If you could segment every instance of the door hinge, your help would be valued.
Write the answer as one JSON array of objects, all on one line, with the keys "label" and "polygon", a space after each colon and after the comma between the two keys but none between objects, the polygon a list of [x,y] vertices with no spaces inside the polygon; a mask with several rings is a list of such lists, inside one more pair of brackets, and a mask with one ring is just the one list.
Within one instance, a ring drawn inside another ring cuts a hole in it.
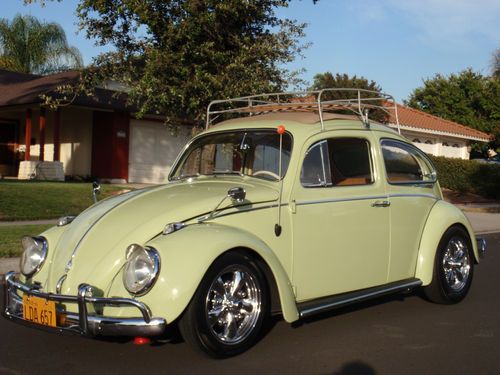
[{"label": "door hinge", "polygon": [[291,200],[289,205],[291,213],[295,214],[296,212],[296,202],[295,200]]}]

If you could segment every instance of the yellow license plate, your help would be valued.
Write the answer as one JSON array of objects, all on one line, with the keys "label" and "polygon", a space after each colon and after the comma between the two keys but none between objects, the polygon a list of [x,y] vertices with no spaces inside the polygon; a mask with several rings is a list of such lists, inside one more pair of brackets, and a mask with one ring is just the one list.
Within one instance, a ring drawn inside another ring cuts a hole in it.
[{"label": "yellow license plate", "polygon": [[52,327],[56,327],[56,313],[55,302],[43,299],[35,296],[23,295],[23,318],[28,321],[38,324]]}]

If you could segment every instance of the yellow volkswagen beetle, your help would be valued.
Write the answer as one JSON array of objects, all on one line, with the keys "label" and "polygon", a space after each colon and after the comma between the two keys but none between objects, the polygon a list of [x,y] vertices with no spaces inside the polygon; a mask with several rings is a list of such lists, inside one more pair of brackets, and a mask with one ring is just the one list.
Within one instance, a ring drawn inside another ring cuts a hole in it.
[{"label": "yellow volkswagen beetle", "polygon": [[[325,100],[330,89],[301,95],[271,94],[212,102],[207,113],[207,130],[192,139],[179,156],[166,184],[132,192],[98,202],[79,215],[61,219],[59,225],[35,237],[24,237],[20,276],[5,274],[5,318],[57,331],[86,335],[161,336],[169,325],[177,324],[185,341],[204,353],[217,357],[231,356],[243,352],[257,341],[266,317],[279,312],[287,322],[359,301],[422,287],[429,300],[439,303],[456,303],[463,299],[471,286],[474,267],[487,250],[484,240],[476,238],[469,222],[460,210],[443,200],[434,167],[426,155],[392,129],[369,119],[367,110],[390,110],[391,97],[358,90],[348,90],[345,99]],[[215,116],[232,117],[215,125]]]}]

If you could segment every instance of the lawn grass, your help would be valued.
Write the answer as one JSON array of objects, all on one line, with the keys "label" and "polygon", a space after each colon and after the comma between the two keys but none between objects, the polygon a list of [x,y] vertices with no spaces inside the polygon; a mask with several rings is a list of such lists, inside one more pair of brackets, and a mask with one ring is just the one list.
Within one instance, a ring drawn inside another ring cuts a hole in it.
[{"label": "lawn grass", "polygon": [[5,257],[15,257],[20,256],[21,250],[21,238],[26,235],[37,235],[54,225],[48,224],[44,225],[26,225],[0,226],[0,258]]},{"label": "lawn grass", "polygon": [[[77,183],[30,181],[4,180],[0,182],[0,221],[36,220],[45,219],[53,219],[68,215],[75,215],[81,212],[93,203],[92,196],[92,183]],[[116,194],[125,189],[123,186],[111,185],[102,185],[101,193],[100,197],[103,198],[113,194]]]}]

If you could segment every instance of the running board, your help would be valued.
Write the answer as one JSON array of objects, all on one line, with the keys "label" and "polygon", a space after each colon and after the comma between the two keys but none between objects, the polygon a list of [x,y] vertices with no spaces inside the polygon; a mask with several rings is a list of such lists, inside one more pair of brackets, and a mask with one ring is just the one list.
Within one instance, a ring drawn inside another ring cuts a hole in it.
[{"label": "running board", "polygon": [[315,314],[334,309],[375,298],[381,296],[400,292],[413,289],[422,285],[422,281],[416,278],[412,278],[387,284],[380,286],[342,294],[304,302],[298,304],[297,306],[301,318],[307,317]]}]

